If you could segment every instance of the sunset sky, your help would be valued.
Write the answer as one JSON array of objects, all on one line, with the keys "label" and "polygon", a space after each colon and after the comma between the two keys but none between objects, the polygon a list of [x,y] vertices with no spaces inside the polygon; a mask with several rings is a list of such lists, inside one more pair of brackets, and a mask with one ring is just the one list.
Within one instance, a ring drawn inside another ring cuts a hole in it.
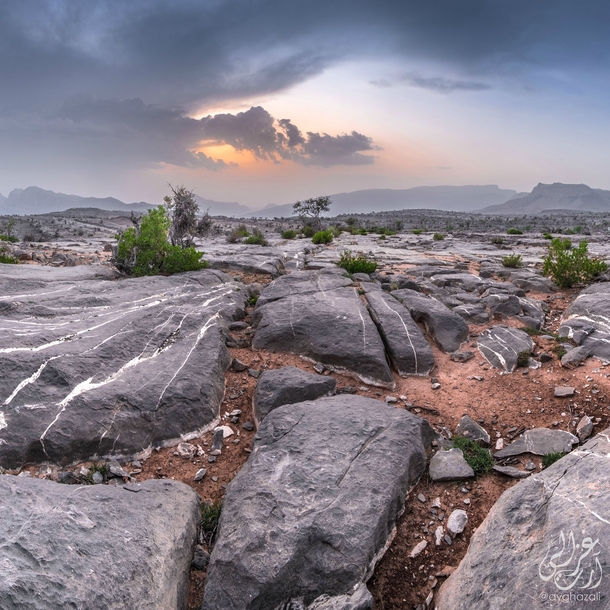
[{"label": "sunset sky", "polygon": [[167,0],[0,0],[0,193],[33,185],[83,196],[114,196],[126,201],[161,202],[169,183],[186,185],[202,197],[260,207],[270,202],[281,204],[316,195],[370,188],[406,188],[423,185],[492,184],[529,192],[538,182],[576,182],[610,190],[610,3],[605,1],[543,0],[324,0]]}]

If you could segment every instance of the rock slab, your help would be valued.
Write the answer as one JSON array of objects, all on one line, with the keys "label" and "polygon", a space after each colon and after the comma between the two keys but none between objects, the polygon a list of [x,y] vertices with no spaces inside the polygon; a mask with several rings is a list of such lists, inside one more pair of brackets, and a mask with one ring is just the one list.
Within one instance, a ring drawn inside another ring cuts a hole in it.
[{"label": "rock slab", "polygon": [[525,359],[526,366],[534,346],[532,339],[527,333],[518,329],[502,325],[498,325],[486,330],[481,333],[477,339],[478,348],[481,353],[490,364],[496,368],[500,368],[510,373],[521,363],[521,359]]},{"label": "rock slab", "polygon": [[430,461],[429,470],[430,478],[434,481],[451,481],[474,477],[474,471],[466,461],[461,450],[456,448],[446,450],[438,450],[432,457]]},{"label": "rock slab", "polygon": [[425,449],[432,441],[434,432],[427,422],[407,412],[368,398],[341,395],[277,408],[266,417],[258,431],[253,451],[248,461],[228,486],[223,505],[218,538],[212,554],[204,594],[203,609],[208,610],[245,610],[287,607],[289,603],[308,605],[324,594],[332,598],[352,594],[358,585],[366,581],[375,563],[381,556],[394,529],[397,516],[402,512],[407,491],[424,472],[426,461]]},{"label": "rock slab", "polygon": [[298,403],[319,398],[335,392],[336,386],[336,380],[328,376],[312,374],[295,367],[285,367],[278,369],[264,371],[258,380],[253,397],[254,416],[258,424],[273,410],[282,405]]},{"label": "rock slab", "polygon": [[510,610],[540,610],[556,606],[575,608],[607,607],[610,590],[610,580],[607,576],[610,565],[610,553],[604,541],[610,539],[610,522],[608,518],[608,491],[610,480],[607,457],[610,453],[610,429],[606,431],[539,473],[533,475],[503,493],[472,537],[468,551],[461,563],[441,588],[436,601],[437,610]]},{"label": "rock slab", "polygon": [[0,608],[15,610],[44,610],[52,608],[77,608],[81,610],[130,610],[185,609],[187,600],[190,568],[200,515],[199,497],[187,486],[175,481],[157,480],[123,486],[66,486],[40,479],[0,475],[0,574]]},{"label": "rock slab", "polygon": [[579,439],[570,433],[560,430],[555,430],[544,428],[535,428],[537,429],[526,430],[522,436],[503,449],[495,453],[494,457],[499,459],[519,455],[525,453],[531,453],[542,456],[551,453],[567,453],[571,451],[573,445],[578,443]]}]

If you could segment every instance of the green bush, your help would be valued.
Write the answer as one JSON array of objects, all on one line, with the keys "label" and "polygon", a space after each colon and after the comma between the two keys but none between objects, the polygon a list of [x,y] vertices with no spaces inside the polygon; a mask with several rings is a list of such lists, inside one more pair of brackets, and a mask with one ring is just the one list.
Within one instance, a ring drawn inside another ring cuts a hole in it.
[{"label": "green bush", "polygon": [[143,215],[139,224],[126,230],[121,234],[117,236],[118,242],[117,254],[114,262],[119,269],[129,275],[140,276],[163,274],[169,275],[175,273],[202,269],[206,265],[201,260],[203,253],[196,251],[193,247],[183,248],[171,245],[168,240],[168,234],[170,226],[170,220],[164,207],[160,206]]},{"label": "green bush", "polygon": [[523,231],[517,228],[510,228],[507,230],[507,234],[512,235],[522,235],[523,233]]},{"label": "green bush", "polygon": [[491,242],[496,245],[502,245],[504,242],[503,238],[498,236],[496,236],[491,239]]},{"label": "green bush", "polygon": [[386,235],[385,234],[381,234],[379,237],[380,240],[384,240],[386,239]]},{"label": "green bush", "polygon": [[4,254],[0,253],[0,264],[17,264],[18,260],[14,257]]},{"label": "green bush", "polygon": [[556,452],[551,452],[542,456],[542,465],[543,469],[548,467],[563,457],[566,453]]},{"label": "green bush", "polygon": [[324,231],[320,231],[314,234],[311,241],[315,244],[330,244],[333,240],[333,233],[329,229]]},{"label": "green bush", "polygon": [[552,278],[557,285],[562,288],[569,288],[577,284],[592,282],[594,277],[608,270],[608,266],[603,260],[588,257],[588,245],[586,240],[582,240],[577,248],[572,248],[572,242],[568,239],[555,238],[550,242],[548,254],[543,260],[543,274]]},{"label": "green bush", "polygon": [[553,238],[552,234],[547,232],[543,233],[543,238],[547,240],[552,240]]},{"label": "green bush", "polygon": [[501,259],[502,265],[507,268],[520,268],[523,266],[522,257],[520,254],[513,254],[506,256]]},{"label": "green bush", "polygon": [[334,237],[338,237],[341,235],[342,231],[339,227],[333,226],[332,226],[327,229],[330,231],[331,231]]},{"label": "green bush", "polygon": [[233,231],[235,231],[235,235],[239,238],[244,238],[249,236],[250,234],[245,224],[241,224]]},{"label": "green bush", "polygon": [[476,442],[469,438],[457,436],[453,438],[453,446],[461,450],[466,461],[477,475],[483,474],[489,471],[493,468],[493,459],[489,451],[476,443]]},{"label": "green bush", "polygon": [[337,265],[345,269],[350,275],[356,273],[365,273],[369,274],[374,272],[377,268],[377,262],[368,258],[361,254],[355,256],[349,251],[346,250],[341,253],[340,259]]},{"label": "green bush", "polygon": [[4,241],[14,243],[16,243],[20,240],[15,236],[11,235],[9,236],[0,234],[0,241]]},{"label": "green bush", "polygon": [[525,350],[518,353],[516,366],[520,368],[527,368],[529,365],[530,356],[530,352],[527,350]]},{"label": "green bush", "polygon": [[286,230],[281,233],[281,237],[284,239],[290,240],[295,238],[297,234],[295,230],[289,229],[287,230]]},{"label": "green bush", "polygon": [[259,229],[254,229],[254,230],[251,236],[247,237],[244,241],[245,244],[254,245],[267,246],[268,243],[263,234]]},{"label": "green bush", "polygon": [[412,233],[415,235],[419,235],[423,233],[423,229],[413,229]]},{"label": "green bush", "polygon": [[433,235],[433,240],[438,241],[444,240],[445,239],[445,235],[441,233],[437,232],[436,231]]},{"label": "green bush", "polygon": [[307,238],[312,238],[315,234],[315,230],[312,226],[308,225],[305,225],[302,230],[303,235]]}]

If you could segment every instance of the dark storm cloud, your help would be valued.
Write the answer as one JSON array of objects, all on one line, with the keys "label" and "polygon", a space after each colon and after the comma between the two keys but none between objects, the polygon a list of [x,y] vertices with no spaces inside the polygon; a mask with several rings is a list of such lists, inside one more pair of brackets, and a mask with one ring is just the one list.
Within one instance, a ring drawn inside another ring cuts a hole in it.
[{"label": "dark storm cloud", "polygon": [[[328,67],[347,60],[384,58],[402,65],[409,75],[405,83],[446,93],[459,90],[482,91],[490,77],[525,78],[531,69],[583,75],[593,66],[606,71],[610,58],[607,25],[610,21],[610,3],[600,0],[578,3],[571,0],[352,0],[244,0],[35,0],[0,0],[0,136],[0,161],[33,165],[51,156],[77,163],[96,162],[107,167],[144,167],[154,161],[220,170],[225,164],[190,150],[203,139],[222,141],[266,160],[290,159],[304,164],[371,163],[374,157],[361,154],[374,149],[368,137],[355,133],[336,136],[312,132],[304,135],[290,122],[275,122],[262,108],[235,115],[218,115],[194,124],[186,113],[202,106],[277,92],[318,75]],[[417,62],[424,62],[431,71],[413,77]]]},{"label": "dark storm cloud", "polygon": [[47,151],[54,147],[56,156],[75,155],[100,163],[121,165],[128,162],[138,167],[145,167],[152,163],[164,163],[187,168],[202,167],[211,170],[225,169],[229,164],[192,150],[206,145],[228,144],[238,151],[248,151],[260,160],[276,162],[290,160],[307,165],[335,166],[374,163],[374,158],[360,153],[375,150],[371,138],[355,132],[336,136],[309,132],[303,137],[299,128],[288,119],[275,120],[263,107],[253,107],[246,111],[235,114],[224,113],[205,117],[199,120],[189,117],[183,108],[147,104],[139,98],[127,100],[102,100],[88,96],[78,96],[68,100],[55,112],[40,116],[29,114],[18,114],[0,119],[0,134],[5,141],[18,136],[29,151]]}]

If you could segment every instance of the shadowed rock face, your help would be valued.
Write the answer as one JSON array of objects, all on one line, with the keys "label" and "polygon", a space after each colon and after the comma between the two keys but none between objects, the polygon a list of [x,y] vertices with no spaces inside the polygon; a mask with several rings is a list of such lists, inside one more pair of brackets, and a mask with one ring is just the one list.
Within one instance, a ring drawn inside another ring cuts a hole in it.
[{"label": "shadowed rock face", "polygon": [[258,300],[252,322],[257,328],[252,347],[277,352],[296,353],[334,368],[354,373],[364,381],[377,385],[393,385],[393,378],[387,362],[383,342],[364,304],[353,287],[349,287],[352,281],[334,272],[309,272],[296,272],[279,278],[266,287]]},{"label": "shadowed rock face", "polygon": [[433,298],[424,296],[412,290],[404,289],[394,291],[390,294],[403,303],[415,321],[422,321],[425,325],[428,332],[443,351],[450,353],[458,350],[463,342],[467,340],[469,336],[468,325],[460,316],[449,309],[441,302]]},{"label": "shadowed rock face", "polygon": [[220,331],[224,321],[243,317],[244,295],[230,279],[219,272],[203,271],[167,277],[155,277],[113,281],[52,281],[53,274],[42,280],[35,270],[30,278],[6,282],[0,304],[2,311],[0,330],[0,467],[18,467],[25,463],[48,460],[63,463],[105,455],[131,455],[194,432],[214,422],[224,390],[224,372],[230,360]]},{"label": "shadowed rock face", "polygon": [[365,286],[366,298],[370,308],[371,316],[375,322],[383,338],[391,360],[400,375],[427,375],[434,367],[434,358],[431,347],[407,309],[396,299],[374,286]]},{"label": "shadowed rock face", "polygon": [[123,486],[69,486],[38,479],[0,475],[0,541],[2,545],[0,591],[0,609],[41,610],[56,608],[80,608],[88,610],[160,609],[181,610],[186,607],[189,568],[201,513],[198,495],[184,484],[173,481],[151,481]]},{"label": "shadowed rock face", "polygon": [[565,312],[563,320],[558,332],[560,336],[571,338],[578,344],[589,348],[591,355],[605,362],[610,362],[610,283],[600,283],[591,286],[582,291],[576,299]]},{"label": "shadowed rock face", "polygon": [[[610,526],[607,507],[610,478],[608,464],[610,430],[606,430],[577,450],[573,451],[540,473],[535,474],[504,492],[473,536],[467,553],[457,569],[442,587],[436,601],[438,610],[528,610],[532,608],[546,608],[551,595],[566,596],[567,602],[554,604],[574,608],[597,607],[606,608],[610,587],[610,581],[607,576],[610,564],[610,553],[606,541],[610,539]],[[601,597],[588,603],[578,603],[578,597],[570,602],[569,595],[595,595],[599,593]]]},{"label": "shadowed rock face", "polygon": [[427,421],[381,402],[357,396],[337,396],[280,407],[267,416],[259,429],[252,455],[227,488],[221,518],[219,536],[212,555],[206,583],[203,606],[205,610],[237,609],[242,610],[278,608],[283,603],[300,600],[309,605],[321,595],[338,596],[352,593],[357,585],[363,582],[392,533],[397,516],[402,512],[407,491],[425,471],[426,451],[434,434]]}]

